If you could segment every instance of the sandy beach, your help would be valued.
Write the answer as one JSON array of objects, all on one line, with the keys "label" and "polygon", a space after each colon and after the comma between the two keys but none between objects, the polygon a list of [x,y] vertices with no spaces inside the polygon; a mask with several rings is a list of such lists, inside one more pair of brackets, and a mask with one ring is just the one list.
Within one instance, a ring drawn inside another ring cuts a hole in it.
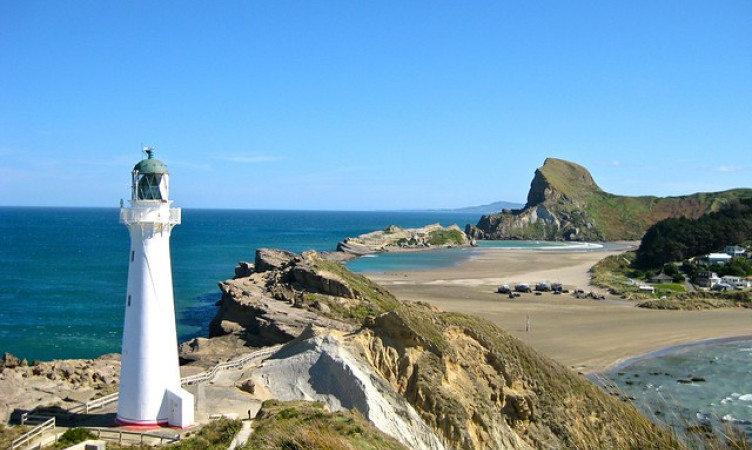
[{"label": "sandy beach", "polygon": [[[479,251],[477,256],[453,268],[433,270],[393,272],[366,275],[387,288],[402,300],[424,301],[447,311],[468,313],[486,318],[540,351],[567,366],[584,373],[601,372],[627,359],[671,346],[709,339],[752,335],[752,309],[730,309],[706,311],[659,311],[636,308],[633,303],[609,297],[604,301],[574,298],[571,294],[553,295],[524,294],[515,300],[494,292],[500,284],[535,283],[540,281],[561,282],[565,287],[597,291],[590,284],[589,269],[602,258],[619,252],[597,251],[523,251],[489,249]],[[526,323],[528,316],[530,328],[526,332]]]}]

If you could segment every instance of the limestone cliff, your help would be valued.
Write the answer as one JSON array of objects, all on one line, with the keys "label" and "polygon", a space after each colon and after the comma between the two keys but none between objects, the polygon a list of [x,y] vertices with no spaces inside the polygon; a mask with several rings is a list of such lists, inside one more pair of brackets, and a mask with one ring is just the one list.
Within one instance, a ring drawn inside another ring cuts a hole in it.
[{"label": "limestone cliff", "polygon": [[584,167],[571,162],[548,157],[541,168],[536,170],[528,195],[526,206],[520,210],[505,210],[497,214],[483,216],[476,226],[468,225],[465,231],[470,237],[478,239],[522,239],[598,241],[603,240],[636,240],[641,238],[649,226],[661,220],[671,217],[682,217],[696,218],[708,212],[717,210],[731,199],[742,197],[752,197],[752,189],[739,189],[714,193],[700,193],[686,196],[661,198],[652,196],[634,197],[614,195],[604,191],[596,184],[591,175]]}]

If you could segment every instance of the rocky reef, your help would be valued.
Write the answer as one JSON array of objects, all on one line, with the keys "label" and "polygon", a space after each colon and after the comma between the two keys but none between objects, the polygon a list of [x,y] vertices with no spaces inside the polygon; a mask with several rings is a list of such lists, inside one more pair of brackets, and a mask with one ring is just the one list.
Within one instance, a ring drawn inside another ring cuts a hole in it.
[{"label": "rocky reef", "polygon": [[482,216],[477,225],[467,225],[465,232],[473,239],[524,239],[586,241],[621,240],[639,240],[649,227],[660,220],[672,217],[696,218],[708,212],[715,211],[733,199],[743,197],[752,197],[752,189],[738,189],[714,193],[700,193],[686,196],[661,198],[652,196],[635,197],[614,195],[602,190],[584,167],[571,162],[548,157],[542,166],[536,170],[530,187],[525,208],[518,210],[504,210],[497,214]]},{"label": "rocky reef", "polygon": [[605,393],[589,381],[540,354],[491,323],[477,317],[440,311],[427,305],[401,302],[380,286],[313,252],[299,255],[273,250],[258,250],[254,264],[239,264],[235,279],[222,282],[222,305],[211,327],[214,335],[232,335],[256,345],[289,342],[254,375],[254,385],[275,399],[323,401],[331,410],[356,409],[382,431],[391,435],[410,448],[438,449],[443,448],[673,448],[678,445],[670,434],[659,429],[629,405]]},{"label": "rocky reef", "polygon": [[378,230],[355,237],[349,237],[338,243],[337,250],[346,254],[357,256],[369,254],[412,249],[441,248],[470,246],[475,244],[474,240],[469,238],[456,224],[445,228],[439,224],[433,224],[421,228],[407,229],[392,225],[383,230]]}]

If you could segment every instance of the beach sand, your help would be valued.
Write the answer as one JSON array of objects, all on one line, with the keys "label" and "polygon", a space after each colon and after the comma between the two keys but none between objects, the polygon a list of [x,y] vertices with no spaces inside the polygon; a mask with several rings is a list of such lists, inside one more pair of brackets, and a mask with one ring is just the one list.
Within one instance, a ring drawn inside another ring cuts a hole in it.
[{"label": "beach sand", "polygon": [[[607,296],[607,300],[577,299],[570,294],[523,294],[515,300],[494,292],[500,284],[529,283],[533,285],[538,281],[561,282],[566,287],[601,292],[590,285],[589,269],[603,257],[621,252],[594,251],[519,251],[490,249],[478,251],[478,256],[463,263],[459,267],[435,270],[365,274],[384,286],[402,300],[427,302],[446,311],[474,314],[491,321],[543,353],[565,365],[583,373],[597,373],[633,357],[672,346],[708,339],[752,335],[752,309],[728,309],[704,311],[665,311],[636,308],[633,303]],[[525,331],[528,316],[530,329]]]}]

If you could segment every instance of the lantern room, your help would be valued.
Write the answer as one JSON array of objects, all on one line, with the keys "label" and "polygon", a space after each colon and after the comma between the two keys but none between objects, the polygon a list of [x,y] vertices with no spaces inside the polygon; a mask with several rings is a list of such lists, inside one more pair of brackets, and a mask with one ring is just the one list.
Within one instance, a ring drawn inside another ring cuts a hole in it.
[{"label": "lantern room", "polygon": [[153,148],[144,148],[147,157],[136,164],[132,172],[132,194],[131,199],[135,201],[152,201],[167,202],[169,199],[169,175],[166,164],[153,157]]}]

